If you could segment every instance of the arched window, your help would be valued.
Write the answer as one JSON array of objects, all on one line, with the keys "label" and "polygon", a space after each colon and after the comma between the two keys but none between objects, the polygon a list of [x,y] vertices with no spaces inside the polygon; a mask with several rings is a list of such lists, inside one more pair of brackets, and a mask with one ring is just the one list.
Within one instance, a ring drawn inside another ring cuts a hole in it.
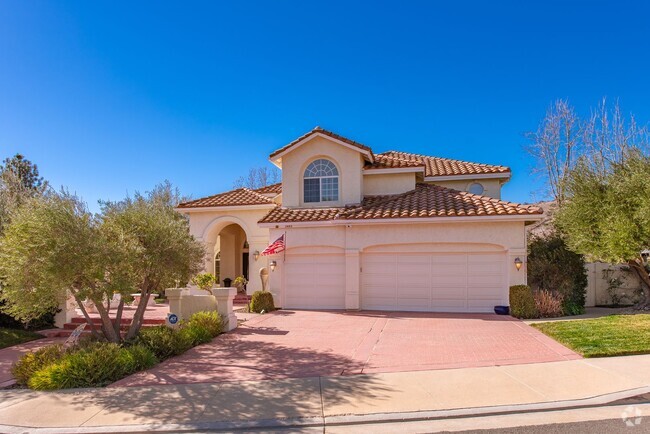
[{"label": "arched window", "polygon": [[305,170],[304,175],[304,203],[325,202],[338,201],[338,179],[339,175],[336,167],[331,161],[324,159],[318,159],[309,164]]}]

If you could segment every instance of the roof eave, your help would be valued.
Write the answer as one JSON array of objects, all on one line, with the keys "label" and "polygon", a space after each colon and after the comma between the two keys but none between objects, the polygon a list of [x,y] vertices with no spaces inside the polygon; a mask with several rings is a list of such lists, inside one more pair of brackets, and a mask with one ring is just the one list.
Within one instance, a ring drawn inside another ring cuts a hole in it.
[{"label": "roof eave", "polygon": [[342,219],[318,221],[296,222],[284,222],[258,223],[259,226],[265,228],[284,227],[301,226],[305,227],[312,226],[353,225],[363,225],[392,224],[431,223],[476,223],[488,221],[518,221],[527,223],[539,221],[543,218],[543,214],[506,214],[504,215],[457,216],[418,217],[412,218],[367,219],[354,219],[346,220]]},{"label": "roof eave", "polygon": [[175,207],[174,210],[181,213],[186,214],[198,212],[225,211],[249,210],[266,209],[272,209],[278,206],[274,203],[270,203],[268,204],[237,205],[214,206],[206,207]]}]

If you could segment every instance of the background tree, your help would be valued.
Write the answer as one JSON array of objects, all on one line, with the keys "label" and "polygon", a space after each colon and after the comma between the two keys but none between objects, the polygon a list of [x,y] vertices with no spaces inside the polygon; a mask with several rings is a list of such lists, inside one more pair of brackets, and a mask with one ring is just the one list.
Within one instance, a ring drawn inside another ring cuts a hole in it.
[{"label": "background tree", "polygon": [[569,171],[573,168],[581,150],[580,147],[581,123],[572,106],[565,100],[560,99],[554,102],[548,109],[537,130],[526,134],[529,141],[527,148],[528,153],[534,158],[535,162],[533,172],[541,176],[545,181],[548,195],[557,202],[562,202],[565,198],[565,180]]},{"label": "background tree", "polygon": [[[4,279],[1,297],[6,312],[24,321],[34,318],[55,307],[69,294],[73,297],[94,334],[101,334],[111,342],[121,342],[120,325],[125,296],[135,291],[140,292],[142,298],[126,335],[127,339],[134,337],[140,329],[149,297],[179,279],[185,281],[201,267],[204,247],[189,234],[188,220],[173,210],[177,194],[167,182],[144,195],[138,194],[123,201],[103,203],[100,216],[89,213],[84,203],[76,197],[65,192],[48,194],[30,199],[18,209],[0,242],[0,274]],[[91,300],[97,308],[102,324],[100,331],[95,328],[85,308],[84,300]],[[123,294],[117,307],[110,304],[114,293]],[[111,320],[111,310],[116,312]]]},{"label": "background tree", "polygon": [[650,142],[650,138],[647,127],[640,127],[632,115],[626,117],[617,102],[611,107],[604,98],[596,109],[587,117],[579,117],[567,100],[557,100],[548,109],[537,130],[526,134],[529,142],[525,149],[534,159],[533,173],[540,175],[545,184],[545,194],[561,206],[567,197],[566,184],[569,174],[579,161],[590,166],[593,173],[606,177],[610,165],[622,162],[623,158],[632,150],[647,152]]},{"label": "background tree", "polygon": [[5,159],[0,166],[0,235],[10,219],[11,212],[16,209],[29,198],[42,194],[47,188],[48,184],[40,175],[37,166],[20,154],[16,154],[14,157]]},{"label": "background tree", "polygon": [[233,184],[233,188],[243,188],[256,189],[280,182],[280,173],[278,169],[274,167],[263,166],[263,167],[250,168],[247,176],[239,176]]}]

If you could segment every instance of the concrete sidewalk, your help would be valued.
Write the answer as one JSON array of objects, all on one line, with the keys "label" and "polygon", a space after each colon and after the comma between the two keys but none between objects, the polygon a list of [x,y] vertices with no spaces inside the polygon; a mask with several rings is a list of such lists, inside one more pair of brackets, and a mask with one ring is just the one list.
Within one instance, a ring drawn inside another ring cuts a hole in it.
[{"label": "concrete sidewalk", "polygon": [[470,414],[482,414],[602,404],[626,397],[650,392],[650,355],[600,359],[587,359],[523,365],[328,377],[318,377],[232,383],[175,385],[77,390],[51,393],[22,390],[0,390],[0,432],[24,432],[24,427],[47,427],[53,430],[29,430],[35,432],[117,432],[150,430],[171,431],[265,427],[320,427],[350,423],[369,423],[374,421],[431,419]]}]

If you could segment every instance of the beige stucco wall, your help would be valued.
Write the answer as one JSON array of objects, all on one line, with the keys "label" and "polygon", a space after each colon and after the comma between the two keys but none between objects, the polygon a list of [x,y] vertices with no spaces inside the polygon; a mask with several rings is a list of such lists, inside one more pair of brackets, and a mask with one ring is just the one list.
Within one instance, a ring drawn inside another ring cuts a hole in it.
[{"label": "beige stucco wall", "polygon": [[363,177],[363,191],[364,195],[377,195],[398,194],[413,190],[415,188],[416,180],[416,173],[375,174],[365,173]]},{"label": "beige stucco wall", "polygon": [[[376,224],[363,225],[279,228],[270,228],[270,239],[274,239],[286,232],[287,253],[270,257],[277,262],[276,270],[270,274],[270,287],[276,301],[281,307],[283,300],[283,263],[285,254],[293,252],[344,254],[346,259],[346,307],[350,309],[358,308],[360,279],[359,268],[359,257],[366,251],[408,244],[410,249],[417,249],[419,244],[423,251],[455,252],[476,251],[503,251],[506,256],[507,273],[506,282],[510,285],[526,283],[526,268],[517,271],[513,261],[518,257],[525,262],[526,246],[524,221],[498,222],[482,221],[484,222]],[[506,299],[507,286],[503,291]]]},{"label": "beige stucco wall", "polygon": [[433,184],[452,189],[463,191],[467,191],[470,185],[475,182],[483,185],[484,189],[483,195],[499,199],[501,198],[501,181],[503,180],[486,178],[487,179],[475,179],[477,180],[468,179],[453,181],[455,180],[445,181],[434,181],[428,182]]},{"label": "beige stucco wall", "polygon": [[[190,233],[198,240],[203,242],[206,248],[205,264],[204,269],[208,272],[214,273],[214,263],[215,247],[219,234],[231,224],[236,224],[241,227],[249,244],[249,283],[247,287],[247,293],[251,294],[255,291],[262,288],[259,273],[260,268],[268,266],[269,258],[260,256],[256,262],[253,253],[257,251],[261,252],[269,245],[269,229],[259,227],[257,222],[268,213],[271,207],[264,208],[256,209],[245,209],[241,210],[231,209],[203,211],[183,211],[190,214]],[[234,231],[227,230],[222,239],[219,247],[222,253],[222,261],[224,256],[229,256],[228,252],[241,251],[244,239]],[[233,256],[232,261],[222,262],[222,277],[229,277],[234,278],[241,273],[241,258],[237,259],[235,253],[229,253]]]},{"label": "beige stucco wall", "polygon": [[621,283],[613,287],[613,293],[620,298],[620,303],[625,304],[632,304],[638,301],[641,285],[637,276],[632,271],[627,271],[625,266],[611,264],[599,262],[586,264],[588,279],[588,283],[586,293],[586,306],[604,305],[608,305],[613,303],[612,297],[608,289],[610,285],[609,279],[616,279]]},{"label": "beige stucco wall", "polygon": [[363,158],[359,152],[322,137],[317,136],[296,148],[282,157],[282,199],[284,207],[298,207],[305,206],[303,199],[303,177],[304,171],[308,164],[319,158],[326,158],[332,161],[337,167],[339,171],[339,200],[335,202],[319,203],[307,203],[308,207],[323,206],[341,206],[347,204],[361,203],[362,197],[362,172]]}]

